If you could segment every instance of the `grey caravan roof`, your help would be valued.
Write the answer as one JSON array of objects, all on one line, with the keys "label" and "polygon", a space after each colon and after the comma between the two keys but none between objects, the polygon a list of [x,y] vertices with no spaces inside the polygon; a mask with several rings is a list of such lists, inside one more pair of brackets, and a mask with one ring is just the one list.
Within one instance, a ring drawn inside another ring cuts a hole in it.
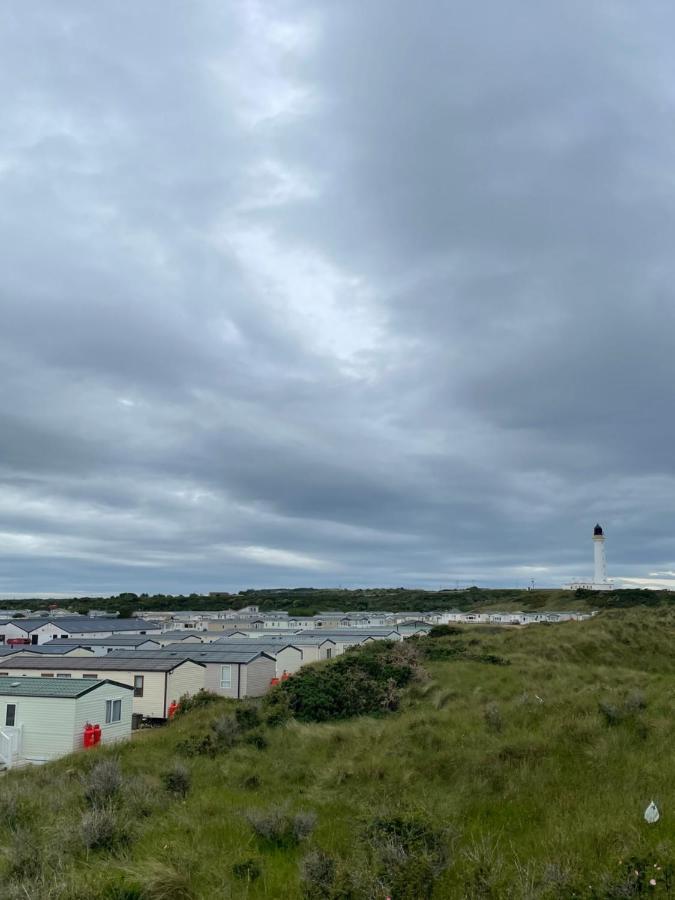
[{"label": "grey caravan roof", "polygon": [[[307,635],[301,633],[289,635],[275,634],[271,635],[267,634],[259,640],[256,638],[247,639],[251,642],[259,643],[267,643],[271,646],[278,647],[280,643],[283,647],[289,645],[295,647],[306,645],[318,646],[322,643],[329,642],[335,644],[335,641],[329,637],[324,635],[318,636]],[[229,644],[231,640],[220,638],[213,644]]]},{"label": "grey caravan roof", "polygon": [[28,633],[48,624],[54,625],[64,631],[81,633],[90,632],[113,631],[138,631],[142,629],[157,629],[161,627],[159,623],[138,619],[111,619],[99,620],[81,616],[70,617],[65,616],[57,617],[29,618],[14,620],[0,620],[0,627],[12,625]]},{"label": "grey caravan roof", "polygon": [[[293,641],[289,639],[284,642],[271,641],[263,639],[259,640],[252,638],[243,638],[238,640],[233,640],[215,641],[208,644],[198,645],[194,645],[196,648],[205,652],[216,652],[224,647],[231,648],[240,648],[274,649],[277,651],[287,646],[294,646]],[[185,650],[190,649],[185,645],[176,645],[168,644],[163,649],[164,651]]]},{"label": "grey caravan roof", "polygon": [[72,619],[60,618],[53,620],[54,624],[66,631],[81,632],[93,632],[110,631],[114,633],[128,631],[138,632],[144,629],[156,630],[162,628],[160,623],[137,618],[96,620],[83,617],[84,621],[80,619]]},{"label": "grey caravan roof", "polygon": [[0,676],[0,696],[45,697],[55,699],[60,698],[75,699],[105,685],[111,685],[133,691],[132,685],[127,685],[108,679],[103,680],[81,679],[71,680],[62,678],[48,679],[40,677],[28,676],[20,677]]},{"label": "grey caravan roof", "polygon": [[[199,632],[187,630],[171,629],[165,631],[160,635],[157,636],[165,639],[170,636],[173,641],[183,641],[189,639],[194,640],[196,637],[199,642],[202,642]],[[175,635],[171,632],[176,631]]]},{"label": "grey caravan roof", "polygon": [[75,647],[104,646],[115,646],[134,647],[147,642],[155,643],[159,647],[157,639],[159,635],[154,636],[150,635],[129,635],[123,634],[100,638],[56,638],[38,646],[48,648],[54,652],[61,652],[55,648],[73,649]]},{"label": "grey caravan roof", "polygon": [[49,657],[19,653],[14,657],[3,660],[0,664],[4,669],[35,669],[43,671],[48,670],[74,670],[99,672],[107,670],[114,671],[170,671],[188,660],[184,658],[170,657],[149,658],[143,653],[128,651],[127,655],[118,657],[114,654],[96,657],[65,657],[61,656]]},{"label": "grey caravan roof", "polygon": [[65,646],[61,646],[59,641],[55,641],[37,645],[21,645],[10,649],[13,654],[24,653],[36,654],[44,656],[62,656],[76,649],[82,649],[87,650],[88,648],[82,646],[80,642],[69,643],[64,642]]},{"label": "grey caravan roof", "polygon": [[109,659],[133,663],[135,659],[150,660],[170,660],[193,661],[203,665],[207,663],[235,663],[247,664],[260,657],[267,658],[274,662],[274,655],[258,648],[221,648],[216,652],[206,651],[203,646],[195,646],[191,649],[186,646],[182,646],[172,651],[167,649],[148,651],[114,651],[103,658]]}]

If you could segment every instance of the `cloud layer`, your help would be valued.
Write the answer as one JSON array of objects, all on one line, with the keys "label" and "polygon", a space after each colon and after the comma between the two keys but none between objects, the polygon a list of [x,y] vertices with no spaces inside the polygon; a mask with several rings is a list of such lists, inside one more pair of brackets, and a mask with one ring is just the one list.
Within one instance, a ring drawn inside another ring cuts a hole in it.
[{"label": "cloud layer", "polygon": [[13,3],[0,26],[4,110],[0,128],[0,593],[139,590],[194,591],[294,584],[364,585],[557,584],[591,573],[590,533],[596,519],[606,525],[610,574],[644,583],[670,581],[675,566],[673,437],[670,396],[675,377],[673,284],[675,107],[671,42],[675,11],[662,2],[464,2],[427,2],[423,12],[402,0],[274,3],[156,0],[123,8],[113,2]]}]

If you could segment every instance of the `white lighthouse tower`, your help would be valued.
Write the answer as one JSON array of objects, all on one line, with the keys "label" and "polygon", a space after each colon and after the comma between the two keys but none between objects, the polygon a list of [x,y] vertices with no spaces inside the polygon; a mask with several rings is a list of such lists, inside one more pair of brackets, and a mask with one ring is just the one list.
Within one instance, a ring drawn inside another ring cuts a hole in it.
[{"label": "white lighthouse tower", "polygon": [[605,550],[605,539],[602,527],[598,524],[595,525],[593,534],[594,552],[594,577],[593,581],[594,585],[604,585],[607,583]]},{"label": "white lighthouse tower", "polygon": [[613,583],[607,579],[605,549],[605,538],[602,526],[596,523],[593,532],[594,558],[594,570],[593,581],[582,581],[574,582],[568,586],[571,589],[582,589],[598,591],[605,591],[615,589]]}]

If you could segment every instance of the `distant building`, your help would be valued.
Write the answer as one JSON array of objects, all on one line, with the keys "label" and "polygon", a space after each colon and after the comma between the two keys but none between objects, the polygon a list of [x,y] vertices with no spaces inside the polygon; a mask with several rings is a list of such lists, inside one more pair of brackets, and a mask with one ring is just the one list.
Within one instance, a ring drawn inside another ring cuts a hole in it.
[{"label": "distant building", "polygon": [[592,581],[580,581],[571,583],[568,587],[570,590],[583,589],[595,591],[607,591],[615,589],[612,581],[607,578],[605,551],[605,538],[602,526],[597,523],[594,528],[593,536],[594,552],[594,575]]}]

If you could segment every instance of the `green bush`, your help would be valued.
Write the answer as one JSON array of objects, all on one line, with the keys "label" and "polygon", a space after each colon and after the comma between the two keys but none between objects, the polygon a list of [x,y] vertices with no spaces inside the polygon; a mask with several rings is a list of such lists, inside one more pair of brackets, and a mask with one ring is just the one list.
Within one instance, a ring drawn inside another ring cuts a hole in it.
[{"label": "green bush", "polygon": [[410,649],[386,642],[374,642],[370,645],[347,653],[330,662],[301,669],[269,694],[266,699],[266,707],[273,712],[277,704],[288,710],[300,721],[323,721],[346,718],[359,715],[380,713],[396,709],[400,699],[400,689],[410,682],[416,672],[416,662]]},{"label": "green bush", "polygon": [[256,859],[250,858],[232,865],[232,872],[235,877],[242,880],[252,881],[256,880],[261,876],[262,872],[261,866]]},{"label": "green bush", "polygon": [[189,792],[191,785],[191,774],[189,769],[180,762],[176,762],[171,769],[162,775],[162,780],[167,791],[174,794],[178,795],[184,799]]},{"label": "green bush", "polygon": [[85,780],[85,796],[92,806],[99,806],[108,803],[121,792],[123,784],[123,777],[119,763],[113,759],[107,759],[96,763]]},{"label": "green bush", "polygon": [[82,842],[87,849],[92,850],[98,849],[112,851],[131,842],[131,830],[129,822],[117,811],[110,807],[95,807],[84,814],[81,821],[80,830]]},{"label": "green bush", "polygon": [[236,707],[235,714],[236,721],[242,731],[255,728],[261,724],[261,720],[258,708],[250,703],[244,703]]},{"label": "green bush", "polygon": [[174,717],[179,718],[189,712],[195,710],[201,709],[210,705],[221,702],[222,698],[217,694],[203,689],[192,695],[184,695],[180,697],[178,709]]},{"label": "green bush", "polygon": [[283,806],[277,806],[262,810],[252,810],[246,813],[246,818],[254,833],[263,843],[279,848],[289,848],[294,847],[311,834],[316,824],[316,815],[312,812],[301,811],[293,815]]}]

